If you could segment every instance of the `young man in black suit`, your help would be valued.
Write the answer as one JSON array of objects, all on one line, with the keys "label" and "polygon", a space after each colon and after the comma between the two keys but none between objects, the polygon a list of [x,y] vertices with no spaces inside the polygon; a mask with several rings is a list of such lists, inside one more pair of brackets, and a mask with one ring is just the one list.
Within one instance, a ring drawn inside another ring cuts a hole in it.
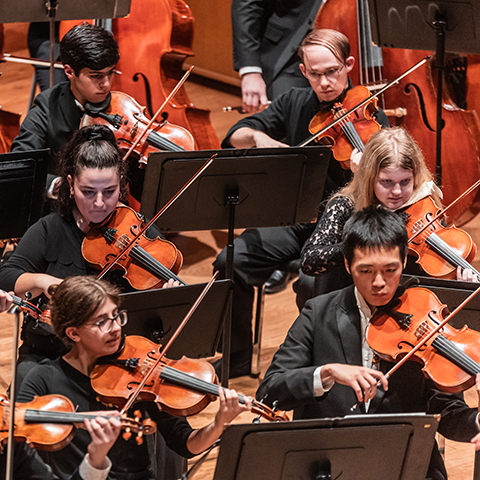
[{"label": "young man in black suit", "polygon": [[[392,367],[392,363],[377,359],[366,340],[366,332],[371,318],[376,309],[389,303],[396,296],[408,249],[408,238],[402,217],[381,207],[370,207],[354,214],[346,224],[343,236],[343,247],[346,267],[353,279],[355,285],[309,300],[290,330],[275,356],[257,393],[259,399],[268,394],[266,403],[278,400],[278,408],[289,410],[294,409],[294,419],[334,417],[350,414],[352,406],[361,401],[361,410],[371,413],[401,413],[422,412],[442,414],[438,432],[450,439],[475,443],[476,448],[480,448],[478,409],[467,407],[461,394],[450,394],[440,391],[432,381],[424,376],[419,363],[410,360],[387,380],[384,374]],[[448,475],[436,445],[433,450],[427,479],[445,480]],[[480,392],[480,376],[477,376],[477,392]],[[383,388],[377,389],[377,381]]]}]

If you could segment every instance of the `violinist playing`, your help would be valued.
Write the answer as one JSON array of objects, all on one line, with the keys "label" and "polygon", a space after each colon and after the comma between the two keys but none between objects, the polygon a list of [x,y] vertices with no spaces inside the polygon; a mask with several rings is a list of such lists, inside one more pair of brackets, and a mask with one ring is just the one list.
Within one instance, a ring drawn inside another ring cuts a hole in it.
[{"label": "violinist playing", "polygon": [[[98,395],[93,389],[89,377],[99,357],[115,354],[119,350],[122,340],[121,327],[127,323],[127,312],[120,310],[120,290],[105,281],[88,276],[67,277],[61,284],[50,287],[52,324],[58,336],[71,344],[71,351],[56,360],[46,359],[30,371],[21,385],[18,395],[19,402],[31,401],[34,397],[52,393],[62,395],[70,399],[79,411],[94,411],[108,409],[97,400]],[[213,422],[200,429],[193,430],[185,418],[172,416],[164,412],[154,402],[142,402],[134,404],[134,409],[141,411],[144,419],[146,412],[156,422],[158,430],[172,449],[186,458],[201,453],[219,438],[226,423],[231,422],[238,414],[251,409],[251,399],[246,398],[245,403],[240,405],[236,391],[219,389],[219,408]],[[109,478],[128,480],[152,480],[158,478],[153,469],[146,438],[142,445],[137,445],[133,435],[128,441],[120,437],[110,450],[109,456],[112,466]],[[60,479],[68,478],[81,461],[89,441],[88,432],[77,430],[72,441],[62,451],[42,453],[46,462]]]},{"label": "violinist playing", "polygon": [[[0,288],[10,291],[23,298],[26,292],[30,292],[35,299],[39,297],[44,300],[49,296],[49,286],[60,283],[66,276],[96,274],[100,272],[82,257],[82,245],[91,224],[103,223],[126,198],[126,168],[112,132],[105,126],[93,125],[78,130],[61,154],[59,162],[59,174],[61,179],[58,196],[55,202],[56,211],[42,218],[28,229],[13,254],[0,270]],[[23,344],[20,348],[18,374],[20,381],[35,363],[46,357],[54,359],[62,352],[63,345],[55,336],[49,324],[27,316],[22,331]],[[107,277],[126,291],[134,290],[124,278],[120,270],[112,270]],[[152,239],[161,234],[153,226],[147,233]],[[171,286],[175,283],[171,281],[166,286]]]},{"label": "violinist playing", "polygon": [[[399,127],[391,127],[376,132],[368,142],[353,180],[345,187],[331,197],[323,214],[320,218],[311,237],[305,244],[302,251],[302,269],[305,274],[317,277],[316,294],[325,293],[345,286],[351,283],[351,279],[344,267],[341,239],[344,225],[353,212],[371,205],[382,204],[392,210],[405,211],[408,207],[425,198],[430,196],[437,208],[441,208],[441,192],[433,182],[433,178],[425,163],[423,155],[419,147],[407,131]],[[426,275],[416,262],[417,258],[409,255],[405,273],[416,275]],[[472,270],[458,267],[456,274],[458,280],[467,281],[478,281]],[[408,217],[408,210],[404,215]]]},{"label": "violinist playing", "polygon": [[101,27],[86,24],[74,27],[65,34],[60,45],[60,55],[68,81],[62,82],[40,93],[35,99],[33,105],[22,123],[19,134],[13,141],[11,151],[16,152],[50,148],[50,158],[48,168],[48,174],[56,174],[57,158],[60,151],[68,142],[79,127],[87,103],[97,106],[103,103],[109,104],[109,95],[116,65],[120,57],[117,43],[111,33]]},{"label": "violinist playing", "polygon": [[[309,123],[320,112],[330,112],[335,102],[343,100],[352,86],[348,76],[355,63],[354,57],[350,55],[350,43],[343,33],[332,30],[316,29],[306,36],[299,49],[300,69],[311,86],[303,88],[293,88],[275,99],[269,107],[261,112],[241,120],[230,129],[222,143],[223,148],[279,147],[296,146],[310,137]],[[315,223],[287,227],[248,229],[235,240],[235,283],[233,299],[231,376],[248,375],[250,371],[252,345],[251,316],[254,294],[254,286],[262,286],[274,271],[292,260],[299,262],[301,248],[313,231]],[[319,204],[346,183],[350,178],[350,171],[343,169],[339,162],[332,160],[329,165],[323,196],[318,199]],[[217,258],[213,268],[223,273],[225,269],[226,251],[224,250]],[[386,115],[379,109],[376,119],[383,128],[389,125]]]},{"label": "violinist playing", "polygon": [[[429,379],[424,376],[421,363],[409,360],[387,379],[384,375],[394,364],[377,358],[366,341],[366,331],[376,308],[388,304],[396,294],[408,250],[408,237],[402,217],[381,206],[371,206],[352,215],[343,229],[342,246],[346,270],[351,273],[354,285],[308,300],[300,315],[290,329],[284,342],[276,353],[257,392],[257,398],[276,398],[280,409],[294,409],[294,419],[305,419],[344,416],[351,413],[351,408],[359,402],[363,413],[404,413],[425,412],[429,414],[441,414],[438,431],[449,439],[474,443],[477,451],[480,447],[478,408],[468,408],[461,395],[443,392]],[[444,480],[448,477],[440,454],[435,444],[426,478],[436,480]],[[476,389],[480,399],[480,375],[476,376]]]},{"label": "violinist playing", "polygon": [[[107,457],[107,453],[118,437],[120,430],[120,422],[112,415],[110,419],[100,417],[94,420],[85,420],[85,427],[89,433],[91,441],[87,448],[87,453],[71,477],[71,480],[102,480],[106,479],[111,467],[111,463]],[[53,473],[51,469],[42,459],[35,450],[23,443],[16,443],[14,448],[13,467],[13,478],[21,480],[27,478],[34,480],[54,480],[58,478]],[[6,292],[0,290],[0,313],[8,310],[12,305],[12,297]],[[6,459],[6,445],[0,444],[0,477],[5,479]]]}]

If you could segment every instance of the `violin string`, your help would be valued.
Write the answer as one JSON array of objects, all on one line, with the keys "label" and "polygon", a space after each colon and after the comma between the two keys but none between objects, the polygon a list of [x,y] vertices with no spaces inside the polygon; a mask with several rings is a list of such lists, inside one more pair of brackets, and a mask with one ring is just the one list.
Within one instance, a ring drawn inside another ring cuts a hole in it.
[{"label": "violin string", "polygon": [[[131,257],[150,269],[151,273],[152,273],[161,279],[165,281],[172,279],[180,282],[181,284],[186,285],[184,281],[182,280],[155,258],[138,245],[134,245],[129,253]],[[131,240],[127,235],[122,235],[117,240],[116,244],[118,249],[123,250]]]},{"label": "violin string", "polygon": [[147,142],[151,144],[157,148],[161,150],[176,152],[181,152],[186,150],[165,137],[160,133],[156,131],[152,130],[147,137]]},{"label": "violin string", "polygon": [[[455,361],[467,374],[473,375],[480,372],[480,365],[476,362],[467,354],[457,347],[456,345],[441,334],[439,334],[434,339],[431,344],[441,352],[449,355],[451,361]],[[436,327],[432,327],[426,319],[416,328],[422,327],[424,330],[421,335],[422,337],[426,334],[431,332]],[[465,370],[469,368],[469,371]]]}]

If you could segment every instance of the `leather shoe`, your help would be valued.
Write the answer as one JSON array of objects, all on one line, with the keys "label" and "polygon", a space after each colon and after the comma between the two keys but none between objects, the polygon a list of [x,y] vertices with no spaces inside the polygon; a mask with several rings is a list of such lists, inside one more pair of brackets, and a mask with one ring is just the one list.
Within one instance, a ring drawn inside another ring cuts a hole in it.
[{"label": "leather shoe", "polygon": [[289,281],[293,279],[295,275],[293,273],[287,272],[280,270],[275,270],[265,284],[265,294],[272,294],[277,293],[285,289],[288,285]]}]

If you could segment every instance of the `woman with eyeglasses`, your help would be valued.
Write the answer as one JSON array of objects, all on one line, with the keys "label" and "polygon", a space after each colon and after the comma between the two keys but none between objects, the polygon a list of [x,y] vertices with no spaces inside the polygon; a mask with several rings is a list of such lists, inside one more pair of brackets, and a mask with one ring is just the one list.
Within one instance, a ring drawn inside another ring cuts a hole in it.
[{"label": "woman with eyeglasses", "polygon": [[[119,308],[120,304],[119,289],[105,281],[89,276],[68,277],[58,285],[51,286],[49,290],[52,323],[57,335],[71,345],[71,350],[56,360],[46,359],[29,372],[21,385],[18,395],[19,402],[27,402],[38,396],[49,394],[60,394],[70,399],[79,411],[99,411],[108,409],[99,402],[90,382],[90,376],[98,358],[117,353],[122,339],[121,327],[127,323],[127,313]],[[225,424],[230,422],[240,413],[251,409],[251,400],[247,399],[245,406],[239,403],[237,394],[232,390],[220,390],[219,407],[213,423],[194,431],[184,418],[178,418],[160,411],[156,404],[149,402],[135,403],[134,409],[150,416],[157,424],[158,431],[163,435],[169,447],[184,457],[191,457],[204,451],[220,437]],[[127,480],[148,480],[156,478],[146,440],[142,446],[137,445],[134,436],[127,441],[120,436],[108,454],[112,464],[109,478]],[[42,457],[60,479],[68,478],[81,462],[90,440],[88,432],[77,430],[71,443],[58,452],[42,452]]]},{"label": "woman with eyeglasses", "polygon": [[[49,287],[59,283],[68,276],[98,274],[97,270],[83,258],[81,251],[82,243],[92,223],[102,223],[120,203],[126,200],[127,184],[126,172],[127,164],[123,161],[113,133],[106,126],[94,125],[78,130],[62,152],[59,162],[60,187],[55,205],[56,211],[42,218],[28,229],[14,253],[0,270],[0,288],[13,291],[22,298],[28,291],[34,298],[31,302],[45,304],[49,294]],[[19,351],[18,377],[20,382],[31,367],[44,358],[55,358],[64,351],[64,346],[55,336],[50,326],[44,322],[39,322],[27,316],[22,329],[23,343]],[[127,291],[133,290],[118,269],[107,273],[107,279]],[[154,238],[160,234],[153,226],[146,234]]]}]

